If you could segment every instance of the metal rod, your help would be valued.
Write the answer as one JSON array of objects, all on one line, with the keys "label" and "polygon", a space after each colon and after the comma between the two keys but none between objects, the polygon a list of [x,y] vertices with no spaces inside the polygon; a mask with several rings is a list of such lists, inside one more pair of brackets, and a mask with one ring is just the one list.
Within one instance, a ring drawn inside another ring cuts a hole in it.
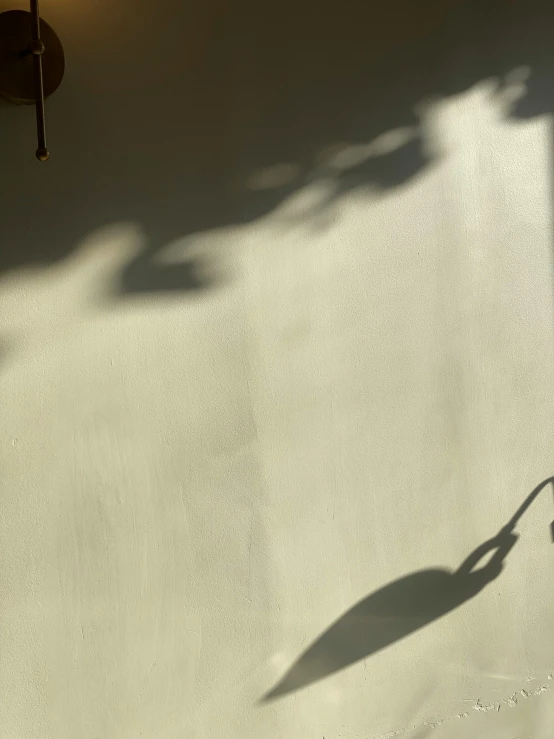
[{"label": "metal rod", "polygon": [[38,0],[30,0],[32,31],[31,51],[33,55],[34,78],[37,132],[38,147],[36,153],[37,158],[41,161],[45,161],[49,159],[50,155],[46,143],[45,111],[44,106],[44,88],[42,62],[42,56],[46,48],[40,38],[40,27],[39,4]]}]

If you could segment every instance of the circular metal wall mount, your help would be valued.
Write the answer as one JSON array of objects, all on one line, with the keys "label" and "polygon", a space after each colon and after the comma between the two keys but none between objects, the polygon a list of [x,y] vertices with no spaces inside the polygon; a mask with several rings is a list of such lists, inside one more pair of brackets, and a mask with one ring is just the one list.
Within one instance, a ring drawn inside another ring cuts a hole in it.
[{"label": "circular metal wall mount", "polygon": [[14,104],[36,104],[38,146],[36,155],[39,160],[46,161],[49,157],[46,141],[44,113],[44,99],[53,93],[62,82],[65,66],[63,47],[56,33],[38,14],[38,0],[31,0],[31,12],[19,10],[8,11],[0,14],[0,95]]}]

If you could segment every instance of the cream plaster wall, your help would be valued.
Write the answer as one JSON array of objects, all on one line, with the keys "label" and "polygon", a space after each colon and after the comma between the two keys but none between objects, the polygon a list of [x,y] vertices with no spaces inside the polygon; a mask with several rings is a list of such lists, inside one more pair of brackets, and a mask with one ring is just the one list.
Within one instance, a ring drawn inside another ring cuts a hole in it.
[{"label": "cream plaster wall", "polygon": [[262,700],[308,646],[356,602],[407,573],[435,567],[455,570],[470,552],[500,531],[535,485],[554,474],[554,334],[552,288],[552,99],[547,3],[516,7],[484,2],[393,4],[389,7],[214,4],[199,9],[169,0],[148,4],[42,0],[42,15],[58,29],[67,50],[67,79],[47,106],[51,163],[35,163],[33,110],[1,106],[0,395],[0,734],[7,739],[369,739],[398,736],[446,739],[551,739],[554,722],[554,552],[548,529],[553,514],[552,491],[547,486],[516,526],[519,537],[497,578],[457,609],[376,654],[270,703]]}]

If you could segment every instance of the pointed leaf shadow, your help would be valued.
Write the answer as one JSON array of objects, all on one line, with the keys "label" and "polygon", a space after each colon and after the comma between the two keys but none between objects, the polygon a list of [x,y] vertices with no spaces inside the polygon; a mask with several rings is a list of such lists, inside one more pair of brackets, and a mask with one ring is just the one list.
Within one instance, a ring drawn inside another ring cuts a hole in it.
[{"label": "pointed leaf shadow", "polygon": [[[303,688],[367,657],[405,637],[453,610],[472,598],[501,573],[504,561],[518,538],[513,532],[516,523],[542,489],[554,479],[549,477],[533,490],[507,524],[496,536],[477,547],[454,572],[444,569],[430,569],[412,573],[384,586],[359,602],[326,630],[297,660],[278,683],[261,700],[266,702]],[[485,565],[476,568],[480,561],[490,552],[494,552]]]}]

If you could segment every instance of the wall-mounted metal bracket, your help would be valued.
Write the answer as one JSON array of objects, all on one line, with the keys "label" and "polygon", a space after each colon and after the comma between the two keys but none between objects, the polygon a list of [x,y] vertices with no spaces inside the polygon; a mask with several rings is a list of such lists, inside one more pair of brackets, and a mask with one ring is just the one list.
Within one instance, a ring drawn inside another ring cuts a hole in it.
[{"label": "wall-mounted metal bracket", "polygon": [[58,88],[63,78],[65,67],[63,47],[57,35],[49,25],[39,17],[38,0],[31,0],[30,12],[19,10],[8,11],[0,14],[0,95],[9,101],[18,104],[35,104],[36,112],[38,147],[35,154],[40,161],[47,161],[50,156],[46,143],[44,100]]}]

